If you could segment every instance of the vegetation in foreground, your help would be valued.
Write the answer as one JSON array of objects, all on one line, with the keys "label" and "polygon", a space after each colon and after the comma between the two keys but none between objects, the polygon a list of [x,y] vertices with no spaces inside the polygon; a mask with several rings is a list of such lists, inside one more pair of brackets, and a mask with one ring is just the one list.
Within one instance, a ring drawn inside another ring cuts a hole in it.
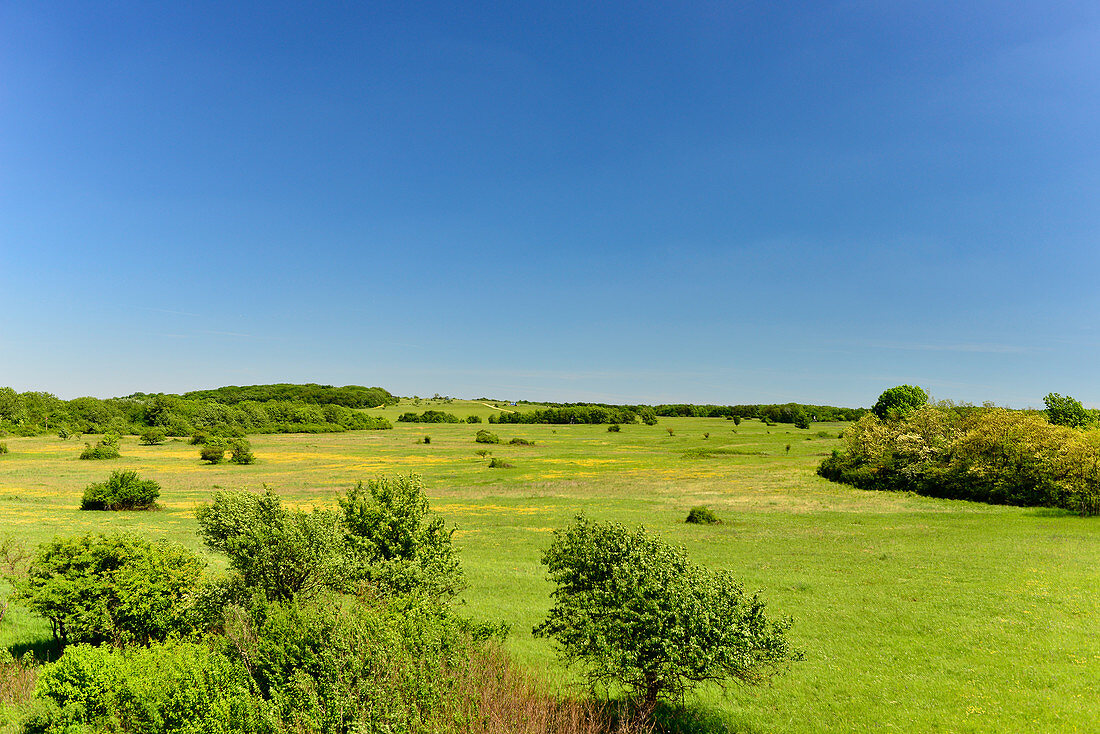
[{"label": "vegetation in foreground", "polygon": [[[735,677],[750,680],[790,656],[785,634],[790,624],[768,624],[757,597],[747,600],[728,574],[712,575],[689,563],[683,553],[644,533],[580,522],[561,534],[545,558],[559,586],[556,605],[539,632],[557,637],[570,660],[583,657],[592,664],[594,680],[623,682],[635,693],[635,703],[604,710],[593,702],[571,707],[525,690],[517,678],[505,692],[488,687],[484,665],[492,664],[498,688],[510,669],[492,641],[503,639],[507,626],[474,623],[456,614],[450,604],[463,580],[451,539],[453,534],[439,517],[430,517],[419,476],[376,479],[339,497],[339,511],[288,509],[274,493],[219,492],[195,513],[206,546],[229,557],[229,575],[202,576],[203,562],[187,549],[126,534],[58,538],[41,546],[16,588],[28,607],[47,618],[64,652],[38,672],[32,699],[21,706],[21,731],[60,734],[73,731],[250,732],[455,732],[522,729],[530,705],[510,712],[523,718],[488,723],[490,715],[501,717],[500,694],[524,694],[548,714],[572,707],[575,721],[547,721],[542,731],[637,731],[652,728],[649,716],[661,697],[681,696],[687,682]],[[621,587],[620,616],[608,618],[598,597],[610,578],[584,585],[594,569],[604,574],[632,573],[633,583]],[[8,661],[3,672],[16,678],[26,672]]]}]

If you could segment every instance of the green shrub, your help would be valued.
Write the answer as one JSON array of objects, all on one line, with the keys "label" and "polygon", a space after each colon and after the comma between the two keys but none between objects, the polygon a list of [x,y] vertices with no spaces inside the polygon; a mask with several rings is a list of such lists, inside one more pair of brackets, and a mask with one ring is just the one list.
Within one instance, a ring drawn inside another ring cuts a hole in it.
[{"label": "green shrub", "polygon": [[480,450],[475,451],[475,454],[481,457],[484,457],[488,455],[491,455],[491,452],[487,450],[483,449],[478,449]]},{"label": "green shrub", "polygon": [[346,579],[367,584],[377,591],[392,595],[414,593],[445,598],[455,595],[463,586],[463,577],[452,542],[453,528],[447,528],[441,517],[430,515],[421,475],[411,474],[403,476],[382,477],[358,484],[338,500],[341,511],[345,558],[348,566],[345,570]]},{"label": "green shrub", "polygon": [[516,437],[510,440],[508,444],[515,445],[529,446],[536,445],[534,441]]},{"label": "green shrub", "polygon": [[557,532],[543,559],[556,586],[547,619],[534,629],[535,636],[554,638],[567,664],[581,663],[591,686],[620,683],[650,707],[660,698],[679,698],[697,683],[735,678],[749,683],[765,680],[801,654],[791,649],[786,635],[790,621],[768,622],[759,596],[746,597],[740,584],[727,572],[712,573],[690,562],[683,549],[671,547],[642,529],[632,532],[615,523],[593,523],[580,516],[574,524]]},{"label": "green shrub", "polygon": [[920,387],[909,385],[900,385],[886,390],[881,394],[871,410],[880,420],[890,420],[903,419],[910,413],[928,403],[928,394]]},{"label": "green shrub", "polygon": [[608,432],[612,432],[617,433],[621,431],[621,427],[620,424],[612,424],[608,426]]},{"label": "green shrub", "polygon": [[431,443],[431,439],[430,436],[425,435],[420,439],[419,443],[426,444],[426,445]]},{"label": "green shrub", "polygon": [[144,445],[160,445],[164,443],[167,437],[165,430],[161,428],[150,428],[142,433],[140,437],[140,442]]},{"label": "green shrub", "polygon": [[481,417],[477,415],[471,415],[466,417],[466,422],[469,424],[479,424],[483,422]]},{"label": "green shrub", "polygon": [[255,463],[255,457],[251,449],[251,445],[247,438],[237,438],[230,440],[228,446],[231,453],[229,462],[240,465],[246,465]]},{"label": "green shrub", "polygon": [[68,647],[58,661],[41,667],[34,696],[39,704],[24,721],[24,732],[113,731],[184,734],[230,734],[272,731],[265,719],[263,702],[251,694],[252,684],[245,665],[201,644],[174,642],[124,650],[80,644]]},{"label": "green shrub", "polygon": [[489,444],[498,444],[502,443],[501,439],[495,434],[483,429],[477,431],[475,438],[475,442]]},{"label": "green shrub", "polygon": [[716,516],[712,510],[705,506],[697,506],[690,509],[685,521],[686,523],[699,524],[720,524],[721,520]]},{"label": "green shrub", "polygon": [[120,471],[113,471],[105,482],[89,484],[84,491],[81,510],[143,510],[152,508],[160,493],[160,485],[152,480],[141,480],[136,471]]},{"label": "green shrub", "polygon": [[489,464],[489,468],[513,468],[513,465],[500,458],[492,458]]},{"label": "green shrub", "polygon": [[799,411],[795,414],[793,422],[795,426],[800,429],[809,429],[810,425],[810,420],[806,413],[802,411]]},{"label": "green shrub", "polygon": [[740,425],[742,421],[742,417],[739,415],[735,415],[732,418],[733,421],[736,427]]},{"label": "green shrub", "polygon": [[200,456],[201,460],[209,464],[219,464],[224,460],[227,447],[222,441],[211,440],[201,446],[200,451]]},{"label": "green shrub", "polygon": [[318,591],[339,577],[340,553],[340,537],[337,514],[327,511],[304,512],[285,508],[276,494],[265,486],[265,493],[260,495],[242,491],[221,491],[214,493],[213,501],[196,509],[200,535],[208,548],[227,554],[231,568],[244,586],[262,591],[268,598],[288,600],[298,594]]},{"label": "green shrub", "polygon": [[183,547],[164,543],[152,543],[138,536],[122,534],[109,536],[89,534],[80,537],[58,538],[40,545],[30,565],[27,578],[20,586],[20,595],[28,607],[50,621],[55,638],[68,642],[144,643],[191,631],[194,625],[189,604],[203,568],[202,560]]},{"label": "green shrub", "polygon": [[0,454],[7,454],[9,453],[9,449],[6,443],[4,442],[0,442]]},{"label": "green shrub", "polygon": [[117,444],[117,437],[115,444],[106,443],[106,438],[98,442],[94,446],[87,442],[84,449],[80,454],[79,459],[84,460],[91,460],[114,459],[121,457]]},{"label": "green shrub", "polygon": [[190,443],[192,445],[205,445],[211,438],[210,434],[204,431],[196,431],[191,434]]}]

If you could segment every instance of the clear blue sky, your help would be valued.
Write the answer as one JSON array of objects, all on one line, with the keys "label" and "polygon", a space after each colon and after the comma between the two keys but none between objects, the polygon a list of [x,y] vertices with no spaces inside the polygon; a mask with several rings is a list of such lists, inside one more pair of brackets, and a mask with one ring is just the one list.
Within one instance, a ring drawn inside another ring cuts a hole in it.
[{"label": "clear blue sky", "polygon": [[622,402],[808,402],[867,406],[891,384],[921,384],[936,397],[1025,407],[1052,390],[1100,405],[1100,6],[1095,2],[513,3],[291,3],[5,2],[0,5],[0,384],[75,397],[280,381],[381,385],[397,393]]}]

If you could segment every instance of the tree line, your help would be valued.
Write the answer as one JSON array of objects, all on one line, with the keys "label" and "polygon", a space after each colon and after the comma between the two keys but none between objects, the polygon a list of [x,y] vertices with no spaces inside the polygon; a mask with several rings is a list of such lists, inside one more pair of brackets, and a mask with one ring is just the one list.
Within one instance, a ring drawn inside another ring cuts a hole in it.
[{"label": "tree line", "polygon": [[224,436],[270,433],[318,433],[393,428],[386,419],[369,415],[338,403],[313,403],[298,399],[247,400],[235,403],[167,394],[137,394],[122,398],[101,399],[85,396],[66,401],[46,392],[17,392],[7,386],[0,389],[0,431],[22,435],[55,433],[63,437],[82,433],[96,434],[137,435],[151,428],[161,428],[170,436],[188,436],[200,431]]}]

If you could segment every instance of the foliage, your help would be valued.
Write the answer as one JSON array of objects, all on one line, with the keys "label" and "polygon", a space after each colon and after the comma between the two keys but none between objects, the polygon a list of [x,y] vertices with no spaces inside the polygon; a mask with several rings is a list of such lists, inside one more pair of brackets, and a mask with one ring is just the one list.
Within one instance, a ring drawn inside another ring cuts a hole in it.
[{"label": "foliage", "polygon": [[621,426],[616,423],[608,426],[607,432],[617,433],[621,431]]},{"label": "foliage", "polygon": [[639,414],[636,410],[623,406],[589,405],[571,405],[569,406],[548,408],[525,412],[509,412],[489,416],[489,423],[508,424],[608,424],[612,423],[629,424],[638,422]]},{"label": "foliage", "polygon": [[338,577],[340,537],[335,512],[316,510],[308,513],[285,508],[276,494],[267,487],[262,495],[241,491],[218,491],[210,504],[201,504],[196,510],[200,535],[209,549],[227,554],[232,569],[246,586],[261,590],[268,598],[287,600],[299,594],[315,592],[330,584]]},{"label": "foliage", "polygon": [[514,465],[505,461],[504,459],[494,457],[493,459],[492,457],[488,466],[490,468],[513,468]]},{"label": "foliage", "polygon": [[475,415],[470,415],[466,417],[466,422],[470,424],[479,424],[483,422],[481,416]]},{"label": "foliage", "polygon": [[475,436],[475,442],[479,443],[494,444],[498,444],[502,443],[501,439],[495,434],[483,429],[479,429]]},{"label": "foliage", "polygon": [[1062,396],[1056,393],[1050,393],[1043,398],[1049,422],[1056,425],[1080,428],[1090,426],[1096,422],[1095,415],[1083,407],[1079,401],[1069,396]]},{"label": "foliage", "polygon": [[462,673],[472,665],[472,656],[493,629],[471,625],[453,616],[445,606],[402,598],[352,598],[329,593],[275,603],[257,597],[248,608],[236,611],[226,625],[227,650],[250,670],[255,689],[266,701],[281,731],[343,734],[354,732],[400,732],[411,734],[471,731],[477,716],[476,693],[462,687]]},{"label": "foliage", "polygon": [[9,453],[9,448],[5,442],[0,442],[0,455]]},{"label": "foliage", "polygon": [[900,385],[885,390],[880,396],[870,411],[881,420],[901,419],[907,416],[910,412],[927,404],[929,395],[920,387],[909,385]]},{"label": "foliage", "polygon": [[845,451],[836,451],[822,462],[817,472],[826,478],[866,489],[910,491],[929,496],[1023,506],[1061,507],[1085,515],[1100,514],[1100,465],[1096,459],[1100,443],[1100,431],[1087,432],[1050,424],[1039,414],[990,407],[963,413],[926,406],[912,411],[904,420],[881,421],[871,413],[844,432]]},{"label": "foliage", "polygon": [[705,506],[696,506],[691,508],[684,522],[694,524],[719,524],[721,521],[712,510]]},{"label": "foliage", "polygon": [[160,445],[164,443],[167,437],[166,431],[162,428],[150,428],[140,434],[140,442],[144,445]]},{"label": "foliage", "polygon": [[275,384],[244,386],[228,386],[211,390],[195,391],[183,394],[184,399],[196,401],[211,401],[232,405],[248,402],[294,401],[312,404],[328,404],[356,408],[367,408],[398,404],[398,398],[382,388],[352,385],[337,387],[312,384]]},{"label": "foliage", "polygon": [[121,534],[109,536],[89,534],[71,538],[57,538],[40,546],[20,587],[20,594],[27,606],[50,621],[55,638],[68,642],[147,643],[192,630],[193,625],[188,605],[204,565],[194,554],[180,546],[151,542],[134,535]]},{"label": "foliage", "polygon": [[414,412],[408,412],[404,413],[398,418],[398,422],[429,423],[458,423],[462,422],[458,417],[452,414],[435,410],[427,410],[418,415]]},{"label": "foliage", "polygon": [[350,567],[345,572],[349,580],[366,583],[377,591],[390,595],[416,593],[445,598],[451,597],[462,588],[463,578],[452,542],[453,528],[448,529],[440,516],[429,516],[429,503],[423,491],[422,479],[417,473],[404,476],[382,477],[358,484],[338,499],[342,515],[345,550]]},{"label": "foliage", "polygon": [[677,698],[698,682],[737,679],[747,682],[765,681],[787,661],[801,656],[790,648],[786,634],[790,621],[768,622],[759,596],[746,597],[741,586],[726,572],[713,573],[691,563],[682,549],[671,547],[642,529],[632,533],[617,523],[593,523],[580,516],[574,524],[557,532],[543,559],[556,586],[548,618],[534,629],[535,636],[555,638],[567,663],[581,663],[592,686],[619,682],[650,705],[663,696]]},{"label": "foliage", "polygon": [[251,449],[251,445],[247,438],[242,437],[233,439],[228,442],[228,448],[231,454],[229,462],[240,465],[246,465],[255,463],[255,457]]},{"label": "foliage", "polygon": [[515,445],[530,446],[535,445],[535,441],[517,437],[513,437],[508,443],[511,445]]},{"label": "foliage", "polygon": [[69,646],[58,661],[42,667],[35,690],[37,705],[23,723],[24,732],[57,733],[83,731],[85,726],[96,730],[184,734],[226,734],[275,731],[266,718],[264,703],[250,694],[251,681],[243,664],[204,645],[184,642],[173,642],[123,650],[82,644]]},{"label": "foliage", "polygon": [[201,460],[209,464],[220,464],[224,460],[227,449],[227,445],[224,439],[216,438],[212,438],[201,444],[200,453]]},{"label": "foliage", "polygon": [[93,446],[89,443],[85,443],[85,447],[78,459],[85,460],[94,460],[113,459],[120,458],[120,454],[117,437],[112,441],[112,436],[106,436]]},{"label": "foliage", "polygon": [[803,411],[797,411],[792,422],[798,429],[808,429],[810,426],[810,420],[808,415]]},{"label": "foliage", "polygon": [[107,481],[89,484],[84,491],[81,507],[82,510],[131,510],[152,508],[160,493],[160,485],[152,480],[142,480],[136,472],[119,470],[112,472]]}]

